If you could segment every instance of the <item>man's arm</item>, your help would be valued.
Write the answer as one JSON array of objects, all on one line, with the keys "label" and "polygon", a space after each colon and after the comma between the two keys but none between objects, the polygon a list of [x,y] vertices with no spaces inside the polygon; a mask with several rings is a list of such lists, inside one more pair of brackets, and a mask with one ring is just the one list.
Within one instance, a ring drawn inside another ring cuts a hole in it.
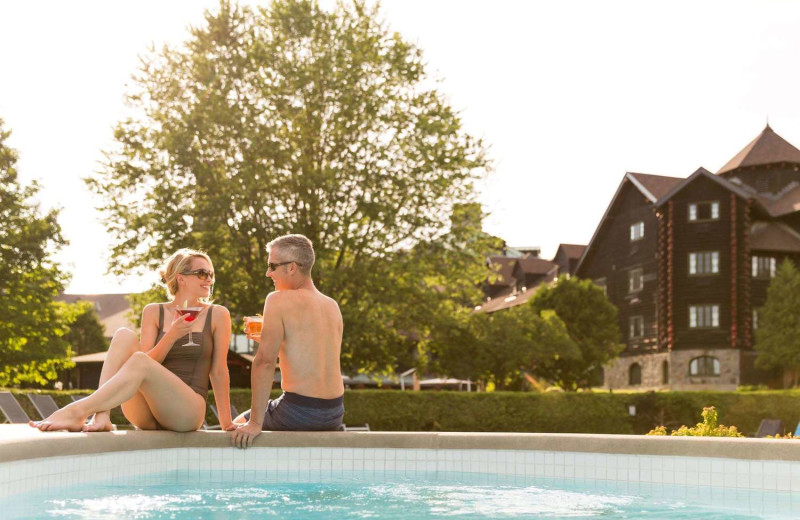
[{"label": "man's arm", "polygon": [[259,346],[251,368],[251,387],[252,395],[250,415],[250,420],[232,433],[232,443],[239,448],[246,448],[252,446],[252,442],[261,432],[264,414],[265,414],[274,377],[280,347],[284,339],[284,327],[282,315],[282,298],[279,292],[273,292],[267,296],[264,307],[262,329]]}]

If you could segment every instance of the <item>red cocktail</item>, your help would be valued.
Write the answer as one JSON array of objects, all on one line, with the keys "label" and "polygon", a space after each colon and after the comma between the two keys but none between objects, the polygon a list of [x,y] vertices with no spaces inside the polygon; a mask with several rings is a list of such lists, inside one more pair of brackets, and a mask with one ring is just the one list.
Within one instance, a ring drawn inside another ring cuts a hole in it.
[{"label": "red cocktail", "polygon": [[[186,321],[191,322],[195,320],[199,314],[203,309],[202,307],[186,307],[184,308],[177,308],[176,311],[179,316],[187,315]],[[193,341],[192,333],[190,330],[189,335],[189,342],[183,346],[196,346],[200,345]]]}]

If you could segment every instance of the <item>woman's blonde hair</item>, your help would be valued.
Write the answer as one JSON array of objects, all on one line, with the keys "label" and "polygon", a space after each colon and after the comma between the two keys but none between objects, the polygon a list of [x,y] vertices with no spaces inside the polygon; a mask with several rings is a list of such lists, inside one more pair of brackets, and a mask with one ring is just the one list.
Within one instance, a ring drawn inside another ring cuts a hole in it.
[{"label": "woman's blonde hair", "polygon": [[[170,298],[174,298],[178,290],[178,284],[177,275],[184,273],[189,269],[192,258],[198,257],[206,260],[210,266],[213,273],[213,264],[210,258],[205,252],[193,249],[183,248],[172,254],[164,263],[158,271],[160,276],[161,282],[165,287]],[[201,299],[204,301],[209,301],[210,297],[206,299]]]}]

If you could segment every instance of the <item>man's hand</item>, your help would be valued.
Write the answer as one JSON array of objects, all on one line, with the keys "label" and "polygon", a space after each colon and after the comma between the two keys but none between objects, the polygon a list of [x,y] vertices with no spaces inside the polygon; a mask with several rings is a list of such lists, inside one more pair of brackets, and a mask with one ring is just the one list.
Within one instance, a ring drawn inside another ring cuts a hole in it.
[{"label": "man's hand", "polygon": [[251,447],[254,439],[261,433],[261,425],[248,421],[248,422],[231,431],[231,440],[233,446],[241,449],[245,449]]}]

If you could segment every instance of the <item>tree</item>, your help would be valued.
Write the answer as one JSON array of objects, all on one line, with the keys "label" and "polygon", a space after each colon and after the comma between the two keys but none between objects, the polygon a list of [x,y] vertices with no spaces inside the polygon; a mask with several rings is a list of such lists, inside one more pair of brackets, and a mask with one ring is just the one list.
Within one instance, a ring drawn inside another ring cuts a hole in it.
[{"label": "tree", "polygon": [[541,316],[532,315],[528,306],[519,306],[492,313],[473,312],[459,321],[451,320],[450,327],[442,328],[435,347],[436,359],[435,366],[438,370],[451,376],[483,382],[493,382],[498,390],[523,389],[524,373],[536,372],[541,366],[548,367],[563,359],[575,360],[580,358],[580,351],[567,333],[565,325],[553,311],[544,311]]},{"label": "tree", "polygon": [[758,353],[755,366],[765,369],[783,368],[785,375],[784,386],[797,386],[800,373],[800,273],[792,262],[787,259],[782,262],[768,287],[765,305],[758,312],[759,322],[755,334],[755,349]]},{"label": "tree", "polygon": [[72,304],[60,304],[65,307],[64,312],[69,324],[69,329],[64,338],[76,355],[81,355],[104,351],[108,350],[108,344],[103,326],[92,303],[85,301],[78,301]]},{"label": "tree", "polygon": [[62,337],[67,331],[68,315],[54,300],[63,288],[65,277],[52,261],[52,254],[64,244],[57,218],[58,212],[53,209],[42,216],[34,199],[40,189],[35,182],[26,187],[20,184],[15,166],[18,158],[16,152],[5,144],[10,134],[0,119],[0,310],[0,386],[21,385],[44,385],[56,379],[60,370],[71,366],[69,346]]},{"label": "tree", "polygon": [[588,280],[581,280],[574,277],[560,276],[554,285],[540,287],[535,295],[529,303],[531,309],[536,315],[548,310],[554,311],[563,322],[569,336],[581,352],[579,357],[567,357],[556,360],[551,364],[543,364],[536,367],[535,373],[556,384],[566,390],[575,390],[592,386],[595,382],[596,375],[603,365],[618,355],[623,348],[619,341],[620,335],[617,323],[617,309],[607,298],[601,289]]},{"label": "tree", "polygon": [[[314,242],[318,260],[313,274],[319,288],[339,301],[345,321],[344,367],[366,371],[390,370],[410,345],[409,326],[427,328],[425,321],[412,324],[404,312],[437,275],[433,270],[435,251],[425,249],[447,239],[455,207],[474,200],[473,183],[488,169],[483,144],[465,133],[459,117],[426,73],[421,51],[384,27],[376,9],[359,0],[325,12],[312,0],[278,0],[257,11],[223,1],[182,47],[154,50],[144,60],[128,99],[134,114],[115,129],[116,147],[108,152],[103,170],[87,182],[102,198],[107,228],[116,237],[111,268],[116,272],[153,268],[178,247],[188,246],[208,250],[216,266],[216,299],[238,316],[257,313],[267,292],[265,245],[273,236],[301,232]],[[469,283],[470,273],[460,277]]]}]

